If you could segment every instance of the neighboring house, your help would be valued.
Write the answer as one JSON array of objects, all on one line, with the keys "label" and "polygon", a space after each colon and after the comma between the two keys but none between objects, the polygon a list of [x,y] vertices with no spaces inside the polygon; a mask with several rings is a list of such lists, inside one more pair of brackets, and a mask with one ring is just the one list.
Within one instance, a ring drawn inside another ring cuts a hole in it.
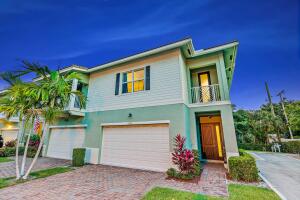
[{"label": "neighboring house", "polygon": [[85,109],[80,110],[75,97],[72,97],[68,110],[70,117],[62,119],[55,125],[51,126],[43,150],[43,156],[67,159],[71,159],[73,147],[83,147],[87,148],[86,161],[90,163],[160,171],[166,171],[171,165],[171,153],[173,149],[173,139],[178,133],[186,137],[187,148],[199,150],[202,160],[226,163],[229,157],[238,155],[238,151],[232,113],[232,107],[229,96],[237,51],[238,41],[202,50],[195,50],[191,39],[183,40],[115,61],[91,68],[80,67],[75,65],[61,70],[61,74],[68,71],[75,71],[82,74],[82,80],[73,80],[72,90],[82,90],[87,96],[87,104]]},{"label": "neighboring house", "polygon": [[[17,135],[19,130],[18,123],[18,119],[17,117],[13,117],[10,119],[6,119],[5,115],[2,113],[0,113],[0,134],[1,136],[2,134],[4,146],[7,141],[15,140],[17,137]],[[0,92],[0,99],[3,94],[4,94],[5,90],[1,91]]]}]

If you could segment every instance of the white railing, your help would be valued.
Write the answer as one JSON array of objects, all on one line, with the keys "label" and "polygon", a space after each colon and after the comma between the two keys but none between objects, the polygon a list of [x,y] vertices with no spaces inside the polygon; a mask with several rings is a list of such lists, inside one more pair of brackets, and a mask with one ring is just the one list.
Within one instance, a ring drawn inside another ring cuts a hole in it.
[{"label": "white railing", "polygon": [[191,89],[191,93],[192,103],[206,103],[210,102],[221,101],[219,84],[214,84],[212,85],[196,87],[192,87]]}]

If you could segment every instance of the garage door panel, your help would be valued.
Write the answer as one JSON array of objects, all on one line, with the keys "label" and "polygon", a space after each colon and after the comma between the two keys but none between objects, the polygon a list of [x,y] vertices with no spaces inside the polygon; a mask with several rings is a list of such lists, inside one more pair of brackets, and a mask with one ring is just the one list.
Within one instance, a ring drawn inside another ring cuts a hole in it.
[{"label": "garage door panel", "polygon": [[78,148],[83,147],[84,137],[84,129],[82,128],[56,128],[51,130],[48,147],[47,154],[48,157],[51,157],[65,159],[72,159],[72,156],[73,148]]},{"label": "garage door panel", "polygon": [[169,168],[170,164],[169,139],[169,129],[168,125],[135,126],[133,124],[132,126],[112,127],[103,127],[103,139],[102,146],[101,163],[103,164],[119,166],[142,169],[146,169],[158,171],[165,171]]}]

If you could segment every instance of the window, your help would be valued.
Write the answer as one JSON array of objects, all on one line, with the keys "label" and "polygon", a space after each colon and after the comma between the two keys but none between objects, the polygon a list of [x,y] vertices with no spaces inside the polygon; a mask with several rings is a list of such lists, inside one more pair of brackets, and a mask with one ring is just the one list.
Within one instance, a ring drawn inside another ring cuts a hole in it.
[{"label": "window", "polygon": [[144,78],[145,80],[144,68],[142,69],[138,69],[123,73],[122,80],[122,93],[130,93],[134,92],[143,91],[144,89]]}]

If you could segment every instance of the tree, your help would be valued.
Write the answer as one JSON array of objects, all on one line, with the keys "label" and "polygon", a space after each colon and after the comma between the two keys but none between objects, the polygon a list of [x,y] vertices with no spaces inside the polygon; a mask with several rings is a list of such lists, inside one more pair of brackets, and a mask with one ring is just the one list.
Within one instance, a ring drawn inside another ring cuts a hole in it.
[{"label": "tree", "polygon": [[[27,97],[26,88],[32,83],[26,83],[22,82],[18,75],[18,74],[10,72],[0,73],[0,78],[8,82],[10,86],[5,93],[5,94],[0,100],[0,112],[4,113],[8,119],[14,116],[18,116],[21,123],[21,127],[17,137],[16,148],[16,157],[15,161],[16,165],[16,178],[19,179],[23,174],[25,164],[26,160],[26,156],[27,148],[25,150],[22,162],[22,169],[20,175],[19,162],[19,150],[20,138],[26,131],[30,129],[29,127],[29,123],[34,117],[30,113],[26,112],[33,107],[35,103],[32,98]],[[26,147],[28,147],[28,140],[26,143]]]},{"label": "tree", "polygon": [[[48,127],[56,121],[59,117],[64,116],[64,112],[70,101],[71,95],[76,95],[80,108],[82,108],[85,104],[86,99],[80,91],[72,91],[72,79],[80,79],[80,76],[76,72],[62,74],[57,71],[52,71],[46,66],[40,66],[39,64],[23,61],[23,70],[6,75],[3,77],[18,77],[18,78],[25,74],[32,73],[41,78],[40,81],[29,83],[24,83],[20,81],[15,81],[13,85],[8,90],[4,98],[1,99],[0,108],[0,112],[4,112],[8,118],[14,115],[19,115],[20,121],[26,120],[27,124],[33,125],[34,119],[37,117],[42,118],[44,123],[42,137],[35,156],[26,173],[22,178],[26,180],[36,161],[41,150],[45,137],[48,131]],[[18,179],[22,176],[19,172],[18,161],[16,161],[16,175]],[[19,138],[18,139],[16,150],[16,160],[18,156]]]},{"label": "tree", "polygon": [[294,132],[300,132],[300,101],[294,101],[296,102],[292,102],[288,104],[287,103],[286,110],[289,120],[289,123],[291,127]]},{"label": "tree", "polygon": [[72,79],[80,79],[80,76],[76,72],[70,73],[62,74],[57,71],[50,71],[47,66],[41,66],[37,64],[25,62],[25,70],[21,73],[35,73],[36,75],[41,77],[41,80],[27,87],[27,94],[37,103],[35,107],[28,111],[39,116],[44,119],[44,127],[42,137],[35,156],[32,162],[23,178],[26,179],[33,167],[39,155],[46,135],[48,131],[49,126],[53,124],[58,118],[62,116],[64,112],[70,101],[71,95],[76,95],[77,97],[80,108],[84,107],[86,99],[83,94],[79,91],[72,91]]}]

